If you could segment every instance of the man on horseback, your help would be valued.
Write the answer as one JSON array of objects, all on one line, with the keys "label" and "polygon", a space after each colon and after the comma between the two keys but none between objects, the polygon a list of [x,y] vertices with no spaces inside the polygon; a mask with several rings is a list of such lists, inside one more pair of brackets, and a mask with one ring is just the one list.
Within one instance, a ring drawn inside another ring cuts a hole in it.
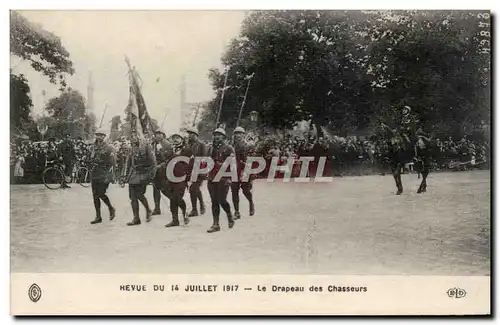
[{"label": "man on horseback", "polygon": [[411,108],[405,105],[402,111],[400,122],[392,129],[386,124],[381,122],[382,134],[382,138],[385,140],[388,147],[388,157],[397,188],[396,196],[403,193],[403,187],[401,179],[401,172],[405,163],[414,162],[416,171],[422,175],[422,181],[417,192],[418,193],[426,192],[426,179],[429,172],[430,158],[430,147],[431,141],[429,136],[424,131],[421,125],[416,132],[415,130],[418,120],[411,113]]}]

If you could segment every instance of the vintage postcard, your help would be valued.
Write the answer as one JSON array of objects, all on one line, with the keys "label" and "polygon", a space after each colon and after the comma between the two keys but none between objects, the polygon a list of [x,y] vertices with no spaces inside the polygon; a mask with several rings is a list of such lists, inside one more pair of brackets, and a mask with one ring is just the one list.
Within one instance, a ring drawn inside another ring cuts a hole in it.
[{"label": "vintage postcard", "polygon": [[427,10],[140,10],[10,10],[10,215],[11,315],[491,315],[491,306],[491,12],[487,10]]}]

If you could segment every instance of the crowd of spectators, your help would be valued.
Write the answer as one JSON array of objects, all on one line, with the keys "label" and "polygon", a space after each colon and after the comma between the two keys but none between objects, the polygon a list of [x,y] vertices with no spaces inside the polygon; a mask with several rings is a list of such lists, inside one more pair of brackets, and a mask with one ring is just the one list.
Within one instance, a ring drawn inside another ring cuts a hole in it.
[{"label": "crowd of spectators", "polygon": [[[333,176],[356,175],[362,175],[379,173],[383,174],[389,172],[389,168],[385,161],[387,147],[384,141],[378,141],[374,138],[348,137],[290,137],[286,138],[270,135],[266,135],[256,141],[253,146],[255,155],[263,156],[269,160],[273,157],[279,157],[281,163],[286,163],[287,159],[308,156],[314,157],[317,162],[321,156],[326,157],[328,173]],[[81,166],[87,165],[91,156],[92,144],[79,139],[66,139],[34,142],[24,139],[18,139],[10,143],[10,162],[12,179],[19,183],[40,183],[48,161],[65,160],[65,155],[71,155],[70,160],[79,162]],[[445,139],[436,139],[437,151],[433,156],[433,171],[478,168],[489,168],[489,143],[485,141],[474,141],[465,137],[458,139],[449,138]],[[116,153],[117,163],[115,170],[118,177],[123,165],[130,144],[129,141],[122,137],[112,143]]]}]

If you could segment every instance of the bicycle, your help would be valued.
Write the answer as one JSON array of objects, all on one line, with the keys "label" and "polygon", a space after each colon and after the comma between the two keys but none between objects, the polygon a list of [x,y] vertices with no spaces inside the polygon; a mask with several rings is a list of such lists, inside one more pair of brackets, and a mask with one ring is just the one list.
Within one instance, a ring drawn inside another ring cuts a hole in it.
[{"label": "bicycle", "polygon": [[[65,175],[64,171],[66,166],[59,161],[55,160],[46,160],[45,164],[46,168],[43,172],[42,177],[44,184],[47,188],[53,190],[58,189],[62,187],[63,183],[76,183],[80,185],[85,188],[90,187],[90,173],[87,167],[82,166],[80,162],[78,162],[74,165],[70,175]],[[52,164],[56,166],[48,166]]]}]

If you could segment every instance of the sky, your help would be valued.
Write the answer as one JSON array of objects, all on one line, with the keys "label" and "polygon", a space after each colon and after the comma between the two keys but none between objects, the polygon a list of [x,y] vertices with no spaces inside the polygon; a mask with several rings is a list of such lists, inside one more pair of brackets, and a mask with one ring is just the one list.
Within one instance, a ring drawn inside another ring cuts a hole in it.
[{"label": "sky", "polygon": [[[143,82],[143,92],[150,115],[161,122],[167,110],[169,111],[165,127],[177,127],[180,116],[180,98],[179,87],[182,75],[186,75],[186,102],[196,102],[210,100],[214,94],[208,79],[208,70],[213,67],[222,68],[220,59],[231,39],[238,36],[244,12],[239,11],[95,11],[17,11],[32,22],[41,24],[43,28],[60,37],[63,45],[69,53],[75,69],[75,75],[67,77],[68,85],[82,93],[86,99],[89,74],[91,70],[94,87],[94,113],[99,121],[107,103],[108,107],[104,119],[103,127],[116,115],[123,115],[128,99],[128,85],[127,68],[124,58],[126,54],[136,67]],[[15,73],[23,73],[29,81],[34,108],[34,114],[41,114],[45,102],[58,95],[58,86],[49,83],[48,78],[30,67],[28,63],[11,56],[11,67]]]}]

